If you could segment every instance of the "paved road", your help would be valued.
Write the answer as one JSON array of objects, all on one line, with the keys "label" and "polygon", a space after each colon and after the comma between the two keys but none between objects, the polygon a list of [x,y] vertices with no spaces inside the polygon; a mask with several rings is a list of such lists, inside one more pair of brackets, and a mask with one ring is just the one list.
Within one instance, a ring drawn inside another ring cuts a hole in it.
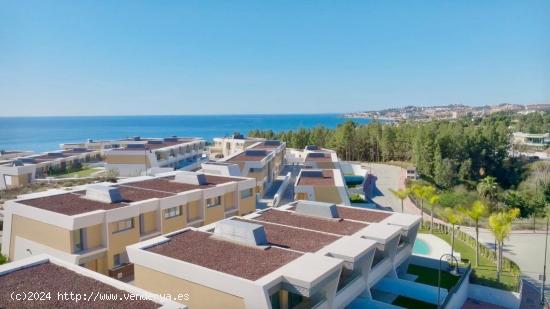
[{"label": "paved road", "polygon": [[373,192],[372,201],[382,208],[388,210],[392,210],[397,212],[401,212],[401,201],[391,193],[390,189],[396,189],[400,187],[400,176],[403,170],[399,167],[390,165],[373,163],[367,163],[363,164],[375,175],[375,186]]},{"label": "paved road", "polygon": [[[504,247],[504,255],[518,264],[525,278],[540,289],[541,281],[538,276],[543,273],[544,257],[545,233],[535,233],[528,231],[514,231],[505,242]],[[479,241],[489,247],[494,247],[494,238],[489,230],[484,229],[480,229]],[[474,228],[462,227],[465,232],[469,232],[473,236],[475,235]],[[545,287],[545,297],[550,300],[550,290]],[[550,270],[549,263],[547,263],[547,269]],[[546,284],[550,283],[547,279]],[[547,272],[547,277],[549,276]]]}]

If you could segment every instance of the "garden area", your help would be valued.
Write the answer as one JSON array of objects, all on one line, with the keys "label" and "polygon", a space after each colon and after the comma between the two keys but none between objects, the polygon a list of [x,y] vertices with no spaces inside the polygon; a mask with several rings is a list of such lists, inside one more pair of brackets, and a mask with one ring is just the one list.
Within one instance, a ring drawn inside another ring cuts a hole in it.
[{"label": "garden area", "polygon": [[[502,268],[500,275],[500,280],[497,280],[497,268],[494,256],[496,252],[481,245],[479,264],[475,264],[476,255],[475,248],[475,239],[463,232],[458,232],[454,242],[454,250],[460,254],[462,264],[470,263],[472,267],[472,273],[470,279],[471,283],[487,286],[504,290],[517,292],[519,287],[520,268],[513,262],[503,257]],[[434,235],[446,241],[450,246],[451,242],[451,236],[448,232],[439,229],[432,231]],[[429,234],[429,229],[425,229],[421,231]]]}]

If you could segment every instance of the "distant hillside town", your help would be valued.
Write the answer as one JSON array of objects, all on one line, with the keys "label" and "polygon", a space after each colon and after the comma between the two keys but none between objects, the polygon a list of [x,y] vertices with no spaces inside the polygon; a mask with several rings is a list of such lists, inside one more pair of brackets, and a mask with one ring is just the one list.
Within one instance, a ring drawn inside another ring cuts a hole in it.
[{"label": "distant hillside town", "polygon": [[447,119],[456,119],[464,116],[481,117],[499,112],[511,112],[521,114],[527,114],[535,112],[550,110],[550,104],[539,104],[527,105],[504,103],[499,105],[469,106],[461,104],[453,104],[441,106],[409,106],[398,108],[392,108],[375,111],[368,111],[348,113],[343,116],[349,118],[366,118],[395,121],[406,120],[416,120]]}]

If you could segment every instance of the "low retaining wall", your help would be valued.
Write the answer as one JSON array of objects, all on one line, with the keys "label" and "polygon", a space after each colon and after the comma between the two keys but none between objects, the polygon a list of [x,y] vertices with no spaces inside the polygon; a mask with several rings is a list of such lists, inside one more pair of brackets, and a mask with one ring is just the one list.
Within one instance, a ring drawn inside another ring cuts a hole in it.
[{"label": "low retaining wall", "polygon": [[507,308],[514,309],[520,308],[520,303],[521,299],[519,293],[511,292],[474,284],[470,284],[468,291],[468,297],[483,302],[490,303]]}]

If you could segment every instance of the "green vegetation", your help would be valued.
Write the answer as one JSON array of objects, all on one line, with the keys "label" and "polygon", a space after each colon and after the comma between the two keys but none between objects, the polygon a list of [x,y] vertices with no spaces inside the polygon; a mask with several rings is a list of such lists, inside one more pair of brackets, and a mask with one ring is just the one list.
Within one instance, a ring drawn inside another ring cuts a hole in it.
[{"label": "green vegetation", "polygon": [[410,193],[408,189],[404,188],[402,189],[395,190],[391,189],[390,190],[394,196],[396,196],[401,202],[401,212],[404,213],[404,199],[406,199]]},{"label": "green vegetation", "polygon": [[[438,269],[429,268],[410,264],[407,273],[418,276],[415,282],[421,283],[433,286],[438,286]],[[442,270],[441,275],[441,287],[448,290],[455,286],[459,280],[461,278],[453,275],[448,272]]]},{"label": "green vegetation", "polygon": [[288,147],[303,148],[309,144],[335,149],[342,160],[385,162],[410,162],[417,166],[419,172],[442,188],[447,189],[461,183],[472,185],[487,175],[495,177],[499,183],[507,188],[518,184],[521,179],[521,171],[522,161],[507,156],[510,145],[510,127],[513,123],[513,116],[497,115],[481,119],[472,120],[467,118],[454,121],[405,122],[395,125],[376,121],[365,125],[359,125],[349,120],[334,129],[319,127],[278,132],[255,130],[250,131],[249,135],[255,137],[276,138],[287,142]]},{"label": "green vegetation", "polygon": [[65,173],[66,174],[60,174],[55,177],[58,178],[76,178],[89,177],[93,175],[95,173],[101,171],[101,169],[96,168],[92,168],[84,167],[79,170]]},{"label": "green vegetation", "polygon": [[502,266],[503,253],[504,241],[510,234],[511,230],[512,221],[519,216],[519,209],[514,208],[504,212],[493,213],[489,218],[489,226],[492,233],[495,238],[498,247],[497,256],[497,281],[500,281],[500,277]]},{"label": "green vegetation", "polygon": [[353,203],[365,203],[366,201],[361,195],[357,194],[351,194],[350,197],[350,202]]},{"label": "green vegetation", "polygon": [[393,305],[405,308],[418,309],[418,308],[427,309],[436,309],[437,307],[436,305],[409,298],[401,296],[399,296],[394,300]]},{"label": "green vegetation", "polygon": [[[472,265],[472,274],[470,278],[472,283],[483,285],[510,291],[517,291],[519,286],[519,277],[520,271],[518,266],[512,262],[506,259],[502,259],[503,268],[500,277],[500,282],[497,278],[496,270],[497,270],[496,264],[493,260],[484,255],[481,255],[479,261],[479,266]],[[468,242],[464,241],[464,237],[455,238],[454,250],[460,253],[462,261],[471,261],[475,259],[476,253],[474,248]],[[449,234],[436,230],[434,234],[448,243],[451,244],[451,237]]]}]

